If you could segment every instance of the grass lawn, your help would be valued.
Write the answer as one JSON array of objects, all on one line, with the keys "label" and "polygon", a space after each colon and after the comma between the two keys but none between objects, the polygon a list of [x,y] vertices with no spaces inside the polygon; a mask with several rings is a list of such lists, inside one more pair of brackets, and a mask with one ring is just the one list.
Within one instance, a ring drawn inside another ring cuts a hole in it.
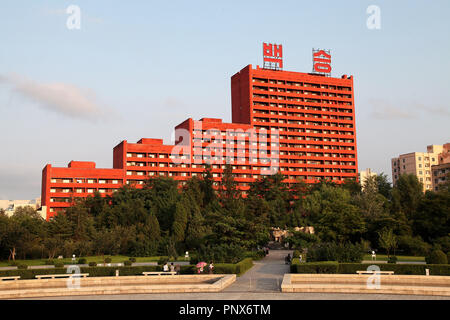
[{"label": "grass lawn", "polygon": [[[397,255],[397,261],[419,262],[425,262],[425,257],[419,256],[403,256]],[[376,261],[387,261],[387,255],[376,254]],[[368,255],[364,255],[363,261],[364,260],[372,260],[372,258],[370,254]]]},{"label": "grass lawn", "polygon": [[[43,259],[25,260],[16,259],[17,264],[25,264],[29,266],[44,265],[47,259]],[[120,255],[114,256],[105,255],[104,258],[110,257],[113,263],[122,263],[127,260],[129,260],[129,257]],[[160,256],[154,256],[150,257],[135,257],[136,262],[157,262],[160,258]],[[89,256],[87,257],[81,257],[86,259],[87,263],[92,262],[103,263],[103,256]],[[72,264],[72,258],[56,259],[55,257],[54,261],[60,261],[66,264]],[[10,266],[7,260],[5,261],[0,261],[0,267],[5,267]],[[180,261],[184,260],[184,257],[178,257]],[[78,262],[79,257],[76,257],[76,262]]]}]

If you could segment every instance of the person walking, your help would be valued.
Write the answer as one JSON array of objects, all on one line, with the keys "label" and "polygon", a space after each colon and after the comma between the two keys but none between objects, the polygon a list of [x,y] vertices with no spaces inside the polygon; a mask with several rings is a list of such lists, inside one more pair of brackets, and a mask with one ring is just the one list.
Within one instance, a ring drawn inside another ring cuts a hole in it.
[{"label": "person walking", "polygon": [[169,267],[167,262],[166,262],[163,267],[163,271],[166,272],[170,271],[169,270]]},{"label": "person walking", "polygon": [[170,272],[175,272],[175,267],[173,261],[170,266]]},{"label": "person walking", "polygon": [[212,261],[210,261],[209,268],[209,274],[212,274],[213,272],[214,266]]},{"label": "person walking", "polygon": [[181,267],[178,263],[175,267],[175,271],[177,272],[177,275],[180,275],[181,269]]}]

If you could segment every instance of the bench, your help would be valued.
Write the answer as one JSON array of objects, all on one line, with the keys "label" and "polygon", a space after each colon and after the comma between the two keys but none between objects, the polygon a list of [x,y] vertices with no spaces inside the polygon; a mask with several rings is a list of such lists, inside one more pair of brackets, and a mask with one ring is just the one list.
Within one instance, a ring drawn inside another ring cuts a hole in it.
[{"label": "bench", "polygon": [[15,280],[13,281],[20,279],[20,276],[9,276],[5,277],[0,277],[0,281],[7,280]]},{"label": "bench", "polygon": [[169,272],[159,271],[157,272],[143,272],[141,273],[145,276],[150,275],[175,275],[178,273],[176,272]]},{"label": "bench", "polygon": [[366,271],[357,271],[355,272],[359,275],[366,274],[378,274],[393,275],[394,273],[394,271],[377,271],[373,270],[369,271],[365,270]]},{"label": "bench", "polygon": [[66,273],[68,274],[57,274],[39,275],[34,276],[38,279],[51,278],[51,279],[60,278],[67,278],[78,277],[82,277],[84,278],[88,276],[89,275],[88,273],[74,274]]}]

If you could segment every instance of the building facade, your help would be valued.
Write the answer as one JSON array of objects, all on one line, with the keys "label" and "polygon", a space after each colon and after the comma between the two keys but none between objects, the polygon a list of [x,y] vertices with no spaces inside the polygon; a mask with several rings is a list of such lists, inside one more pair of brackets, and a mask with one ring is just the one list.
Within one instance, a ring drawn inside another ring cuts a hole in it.
[{"label": "building facade", "polygon": [[364,190],[364,186],[366,179],[369,179],[367,178],[377,176],[377,173],[373,172],[370,168],[366,168],[368,169],[359,172],[359,180],[361,184],[363,190]]},{"label": "building facade", "polygon": [[438,156],[438,164],[432,166],[432,186],[434,191],[439,191],[439,186],[447,182],[450,178],[450,143],[443,144],[443,150]]},{"label": "building facade", "polygon": [[[443,145],[429,145],[427,148],[427,152],[414,152],[403,154],[391,159],[392,175],[394,187],[401,174],[414,174],[423,185],[423,191],[434,190],[433,184],[432,167],[440,164],[440,160],[448,159],[448,150],[446,153]],[[446,144],[447,148],[450,144]]]},{"label": "building facade", "polygon": [[278,132],[280,139],[280,171],[288,177],[287,182],[294,183],[300,178],[307,183],[312,183],[322,179],[328,179],[339,183],[348,178],[356,178],[357,172],[357,156],[354,101],[353,78],[345,75],[340,78],[335,78],[314,74],[274,70],[258,68],[254,69],[250,64],[232,77],[231,81],[232,103],[232,119],[234,123],[251,124],[254,128]]},{"label": "building facade", "polygon": [[[5,214],[8,216],[12,216],[14,213],[16,209],[21,208],[29,207],[33,209],[38,210],[41,206],[41,198],[35,198],[37,199],[27,200],[0,200],[0,209],[4,210]],[[40,213],[39,210],[38,213]]]},{"label": "building facade", "polygon": [[232,104],[232,123],[224,123],[221,119],[203,118],[199,120],[187,119],[175,127],[175,145],[165,145],[162,139],[143,138],[136,143],[130,143],[125,140],[113,148],[113,169],[96,168],[94,162],[71,161],[67,168],[56,168],[48,164],[42,171],[42,205],[47,213],[47,219],[71,205],[76,197],[84,198],[98,191],[103,195],[110,194],[125,184],[141,188],[147,178],[158,176],[171,177],[182,185],[186,180],[203,173],[207,165],[211,165],[212,175],[216,185],[221,179],[225,164],[231,164],[238,188],[245,194],[251,182],[265,175],[280,172],[288,178],[284,181],[291,184],[301,181],[312,183],[325,179],[340,183],[349,178],[357,178],[357,158],[353,85],[353,77],[333,78],[315,74],[253,68],[250,64],[231,78]]}]

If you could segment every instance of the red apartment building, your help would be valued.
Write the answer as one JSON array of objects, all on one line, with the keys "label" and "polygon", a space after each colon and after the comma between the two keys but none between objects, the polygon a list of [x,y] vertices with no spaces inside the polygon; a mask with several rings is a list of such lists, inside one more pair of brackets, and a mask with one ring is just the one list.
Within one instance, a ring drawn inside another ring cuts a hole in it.
[{"label": "red apartment building", "polygon": [[171,177],[183,184],[186,180],[203,172],[206,163],[211,163],[214,180],[219,181],[226,162],[231,164],[239,187],[245,195],[250,183],[264,175],[278,170],[287,176],[286,183],[296,183],[301,179],[310,184],[326,178],[340,184],[345,178],[357,178],[357,158],[353,85],[353,77],[331,78],[324,75],[255,68],[249,65],[231,77],[232,105],[232,123],[223,123],[221,119],[205,118],[198,121],[189,118],[175,127],[175,145],[164,145],[162,139],[149,139],[143,138],[136,143],[128,143],[125,139],[113,149],[113,169],[95,168],[95,162],[71,161],[67,168],[55,168],[49,164],[43,169],[42,182],[42,205],[47,214],[47,219],[71,205],[73,197],[87,197],[97,191],[103,195],[110,194],[125,184],[140,187],[148,177],[162,176]]},{"label": "red apartment building", "polygon": [[232,123],[239,123],[250,124],[258,130],[262,128],[270,131],[275,129],[279,131],[280,139],[280,171],[288,177],[288,183],[295,182],[298,177],[308,183],[312,183],[323,178],[339,182],[346,178],[357,177],[357,156],[353,81],[353,77],[331,78],[322,75],[255,68],[249,65],[231,77],[232,105]]}]

